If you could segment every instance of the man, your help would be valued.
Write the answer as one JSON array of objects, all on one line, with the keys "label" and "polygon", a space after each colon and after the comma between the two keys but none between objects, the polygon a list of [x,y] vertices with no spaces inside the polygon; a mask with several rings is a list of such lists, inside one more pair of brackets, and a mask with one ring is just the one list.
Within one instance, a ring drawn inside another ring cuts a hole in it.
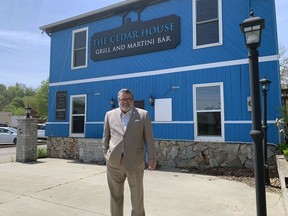
[{"label": "man", "polygon": [[148,158],[148,168],[151,170],[155,169],[156,165],[156,161],[154,139],[151,122],[148,112],[142,109],[134,108],[133,92],[128,89],[121,89],[118,93],[118,100],[119,108],[107,112],[105,117],[103,138],[102,143],[104,151],[104,156],[106,160],[107,170],[107,177],[110,194],[110,208],[111,216],[123,216],[124,187],[124,183],[127,177],[130,189],[132,209],[131,216],[145,216],[143,194],[143,177],[145,165],[144,160],[144,144],[146,147]]}]

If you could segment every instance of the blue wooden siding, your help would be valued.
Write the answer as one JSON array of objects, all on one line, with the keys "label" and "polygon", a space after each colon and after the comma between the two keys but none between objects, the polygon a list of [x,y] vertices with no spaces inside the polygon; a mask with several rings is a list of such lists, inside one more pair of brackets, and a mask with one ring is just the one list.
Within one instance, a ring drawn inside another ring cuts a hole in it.
[{"label": "blue wooden siding", "polygon": [[[68,95],[68,108],[71,95],[87,94],[87,111],[85,131],[85,137],[102,138],[104,114],[111,108],[109,102],[113,96],[117,106],[117,91],[123,87],[133,89],[135,96],[135,100],[144,100],[145,108],[149,111],[152,121],[154,121],[154,107],[149,105],[148,99],[151,94],[155,99],[172,98],[172,123],[166,123],[153,122],[154,138],[163,139],[194,140],[193,99],[193,84],[222,82],[224,91],[224,104],[225,142],[251,142],[250,132],[251,128],[251,113],[247,109],[247,98],[250,94],[248,59],[246,63],[210,68],[198,68],[194,70],[186,70],[179,72],[171,73],[129,78],[136,73],[145,72],[151,72],[166,69],[201,65],[205,66],[209,63],[213,63],[247,59],[247,51],[239,25],[249,14],[249,8],[252,4],[256,15],[266,19],[266,27],[263,32],[262,44],[259,50],[260,57],[277,55],[277,41],[275,29],[275,14],[274,1],[255,1],[223,0],[223,45],[201,49],[193,49],[192,8],[192,0],[170,0],[146,8],[141,14],[141,21],[149,20],[173,14],[180,17],[180,31],[181,44],[175,49],[95,62],[90,59],[90,50],[88,50],[88,67],[71,71],[71,56],[72,30],[88,27],[89,39],[88,49],[90,45],[90,39],[94,33],[116,28],[122,25],[122,17],[117,16],[93,22],[73,28],[53,33],[51,39],[51,64],[49,98],[49,116],[47,130],[47,136],[69,136],[69,107],[64,121],[56,121],[55,96],[57,91],[67,91]],[[272,81],[271,87],[268,93],[268,120],[271,122],[279,117],[281,104],[280,95],[279,65],[277,60],[272,60],[260,63],[260,78],[265,76]],[[82,82],[84,83],[62,85],[61,82],[110,77],[118,75],[127,75],[128,77],[106,81]],[[268,133],[268,142],[274,143],[278,142],[277,128],[270,122]],[[133,21],[138,17],[133,13],[127,15]]]}]

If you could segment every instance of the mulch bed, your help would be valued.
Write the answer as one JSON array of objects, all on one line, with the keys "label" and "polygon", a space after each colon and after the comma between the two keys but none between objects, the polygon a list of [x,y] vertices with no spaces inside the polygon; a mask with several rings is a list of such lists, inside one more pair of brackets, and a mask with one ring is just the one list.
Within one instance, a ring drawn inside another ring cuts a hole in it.
[{"label": "mulch bed", "polygon": [[[205,175],[216,176],[224,179],[242,182],[252,187],[255,187],[255,178],[254,171],[253,169],[241,168],[222,167],[212,168],[207,168],[192,167],[188,168],[183,168],[182,171],[188,173],[198,174]],[[281,191],[281,186],[278,173],[277,168],[269,168],[270,185],[266,185],[266,190],[272,192],[280,193]]]}]

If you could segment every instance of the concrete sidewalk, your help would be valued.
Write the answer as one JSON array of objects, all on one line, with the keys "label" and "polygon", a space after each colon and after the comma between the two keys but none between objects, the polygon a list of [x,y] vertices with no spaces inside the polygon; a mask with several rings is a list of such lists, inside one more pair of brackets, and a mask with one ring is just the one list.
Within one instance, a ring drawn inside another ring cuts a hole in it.
[{"label": "concrete sidewalk", "polygon": [[[20,163],[14,162],[0,163],[0,216],[49,216],[53,215],[58,216],[79,216],[109,216],[109,193],[106,181],[106,167],[97,165],[80,163],[72,160],[54,159],[48,158],[46,159],[39,159],[33,163]],[[163,170],[151,171],[146,170],[144,178],[145,202],[146,216],[205,216],[209,215],[218,216],[251,216],[256,216],[256,205],[255,190],[247,185],[243,183],[221,179],[216,177],[181,173],[176,170],[172,171]],[[285,216],[284,203],[281,194],[275,193],[267,192],[267,216]],[[131,208],[129,189],[126,183],[125,192],[125,200],[124,215],[129,216]]]}]

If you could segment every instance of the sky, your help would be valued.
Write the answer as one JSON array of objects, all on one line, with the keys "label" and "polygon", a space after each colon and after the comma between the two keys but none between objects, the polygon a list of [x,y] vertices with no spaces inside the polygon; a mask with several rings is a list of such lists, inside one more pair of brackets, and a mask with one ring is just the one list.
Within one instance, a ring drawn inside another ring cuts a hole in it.
[{"label": "sky", "polygon": [[[25,84],[28,87],[35,89],[41,86],[41,82],[47,80],[49,76],[50,48],[50,37],[41,31],[39,27],[69,18],[123,1],[124,0],[0,0],[0,84],[4,84],[6,87],[13,86],[17,83]],[[287,26],[288,20],[287,12],[288,8],[288,0],[276,0],[278,40],[279,45],[286,47],[288,50],[288,30]]]}]

